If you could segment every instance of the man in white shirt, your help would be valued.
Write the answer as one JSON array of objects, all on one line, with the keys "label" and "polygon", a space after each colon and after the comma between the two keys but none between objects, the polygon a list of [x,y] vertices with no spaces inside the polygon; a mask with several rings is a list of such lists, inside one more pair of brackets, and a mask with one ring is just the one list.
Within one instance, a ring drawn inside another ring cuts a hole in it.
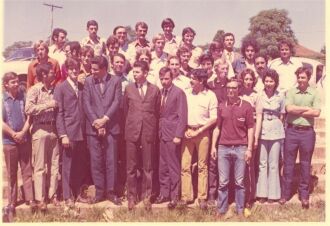
[{"label": "man in white shirt", "polygon": [[179,57],[175,56],[170,56],[167,63],[169,68],[170,68],[173,75],[173,79],[172,80],[173,84],[180,88],[184,91],[187,89],[191,88],[190,81],[191,80],[187,77],[181,74],[180,68],[181,66]]},{"label": "man in white shirt", "polygon": [[162,21],[161,26],[164,32],[165,39],[165,43],[164,52],[165,52],[172,56],[175,56],[179,47],[180,41],[181,41],[181,37],[179,37],[173,34],[173,30],[175,26],[175,25],[172,19],[171,18],[167,18]]},{"label": "man in white shirt", "polygon": [[97,34],[98,28],[98,24],[95,20],[91,20],[87,22],[87,30],[89,34],[89,36],[85,37],[80,43],[82,47],[85,46],[91,46],[94,50],[94,55],[97,56],[101,56],[101,55],[106,53],[106,44],[104,39],[99,37]]},{"label": "man in white shirt", "polygon": [[49,48],[48,56],[58,61],[60,66],[62,66],[63,65],[65,60],[66,60],[66,55],[64,49],[64,45],[66,41],[67,33],[64,29],[60,28],[55,28],[52,33],[52,41],[53,43]]},{"label": "man in white shirt", "polygon": [[222,58],[226,59],[226,60],[232,64],[235,60],[239,59],[241,56],[238,52],[234,52],[234,48],[235,40],[234,34],[230,33],[225,33],[224,36],[224,40],[223,42],[224,46],[224,50],[222,56]]}]

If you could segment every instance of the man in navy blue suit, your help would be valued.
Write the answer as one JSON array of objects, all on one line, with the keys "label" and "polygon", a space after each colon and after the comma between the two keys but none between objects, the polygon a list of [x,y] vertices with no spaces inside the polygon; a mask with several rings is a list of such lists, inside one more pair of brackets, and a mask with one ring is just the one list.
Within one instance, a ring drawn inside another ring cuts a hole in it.
[{"label": "man in navy blue suit", "polygon": [[92,203],[96,203],[102,201],[106,198],[117,205],[121,205],[121,201],[117,196],[115,192],[117,169],[117,141],[120,130],[118,111],[122,94],[120,77],[116,76],[111,76],[107,73],[108,63],[105,57],[101,56],[96,56],[91,61],[91,68],[92,76],[87,77],[84,84],[83,101],[84,110],[87,118],[86,125],[87,142],[90,153],[92,178],[96,189],[95,197],[92,201]]},{"label": "man in navy blue suit", "polygon": [[180,153],[181,143],[187,124],[187,102],[185,93],[179,88],[172,83],[173,75],[170,68],[166,67],[162,67],[159,73],[160,80],[163,87],[161,91],[162,96],[161,101],[159,127],[160,149],[159,170],[160,194],[154,203],[160,203],[170,201],[167,208],[171,209],[176,207],[179,195],[181,169],[180,164]]}]

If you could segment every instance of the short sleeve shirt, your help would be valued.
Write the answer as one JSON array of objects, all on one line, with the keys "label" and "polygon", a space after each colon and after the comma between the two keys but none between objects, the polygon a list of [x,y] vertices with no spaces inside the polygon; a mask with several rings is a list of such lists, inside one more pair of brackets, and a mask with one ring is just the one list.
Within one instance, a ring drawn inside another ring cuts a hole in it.
[{"label": "short sleeve shirt", "polygon": [[[316,89],[309,87],[303,92],[301,91],[296,87],[289,90],[286,97],[286,106],[290,105],[303,106],[311,107],[316,109],[320,109],[321,104],[321,100],[319,95]],[[313,126],[314,124],[314,118],[310,117],[310,118],[298,116],[293,114],[288,113],[287,120],[288,123],[296,125],[307,126]]]},{"label": "short sleeve shirt", "polygon": [[228,104],[228,101],[224,102],[219,105],[217,126],[219,127],[221,131],[220,133],[219,144],[224,145],[248,145],[248,129],[253,128],[254,126],[253,108],[248,102],[240,99],[239,102],[232,105]]}]

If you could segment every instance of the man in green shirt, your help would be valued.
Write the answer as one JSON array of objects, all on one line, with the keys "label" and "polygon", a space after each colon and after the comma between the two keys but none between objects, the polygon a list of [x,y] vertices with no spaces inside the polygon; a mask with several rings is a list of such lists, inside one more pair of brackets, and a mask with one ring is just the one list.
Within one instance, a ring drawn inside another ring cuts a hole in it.
[{"label": "man in green shirt", "polygon": [[288,125],[287,127],[284,148],[284,166],[282,190],[281,198],[279,202],[283,205],[291,196],[292,179],[294,175],[294,168],[298,150],[299,150],[300,174],[300,183],[298,188],[298,192],[302,203],[302,208],[307,209],[309,208],[309,190],[310,174],[311,160],[314,149],[315,143],[314,118],[320,116],[320,98],[316,90],[309,86],[308,82],[309,82],[311,75],[311,71],[305,67],[299,67],[296,72],[298,86],[289,90],[287,94],[286,101],[287,121]]}]

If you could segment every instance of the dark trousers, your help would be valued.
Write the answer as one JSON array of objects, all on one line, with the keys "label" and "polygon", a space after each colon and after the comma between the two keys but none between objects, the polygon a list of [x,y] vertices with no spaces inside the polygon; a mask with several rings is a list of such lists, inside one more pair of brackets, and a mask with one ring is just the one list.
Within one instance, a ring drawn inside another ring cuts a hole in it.
[{"label": "dark trousers", "polygon": [[159,166],[159,174],[160,190],[160,194],[165,197],[169,197],[173,200],[178,200],[179,196],[179,189],[181,185],[180,183],[181,175],[181,170],[179,157],[181,148],[181,145],[177,145],[172,142],[174,141],[166,141],[160,140]]},{"label": "dark trousers", "polygon": [[118,182],[117,191],[119,195],[123,195],[125,189],[126,181],[126,145],[124,137],[124,134],[120,134],[118,138],[118,158],[117,167],[118,169],[117,174]]},{"label": "dark trousers", "polygon": [[216,200],[218,191],[218,161],[217,159],[209,158],[209,165],[208,182],[209,186],[208,191],[208,199],[211,200]]},{"label": "dark trousers", "polygon": [[64,200],[71,198],[72,199],[76,198],[79,194],[81,187],[85,181],[85,179],[88,174],[89,169],[88,156],[87,149],[85,141],[71,141],[71,147],[67,148],[62,148],[63,152],[62,153],[62,182],[63,196]]},{"label": "dark trousers", "polygon": [[292,180],[293,182],[295,164],[298,151],[299,149],[300,175],[300,183],[298,189],[299,194],[301,199],[309,199],[309,192],[310,174],[311,160],[314,149],[315,143],[315,133],[314,129],[302,130],[298,130],[294,128],[287,128],[286,133],[284,145],[284,160],[282,192],[281,197],[288,200],[292,194]]},{"label": "dark trousers", "polygon": [[103,199],[108,193],[115,191],[115,185],[117,177],[117,138],[115,135],[107,134],[106,136],[102,137],[88,135],[87,138],[88,147],[90,152],[91,167],[91,171],[93,182],[95,186],[96,191],[95,198],[99,200]]},{"label": "dark trousers", "polygon": [[153,152],[155,147],[154,142],[147,141],[142,134],[137,142],[135,142],[126,140],[126,144],[127,174],[127,181],[128,195],[128,199],[136,200],[137,196],[137,186],[138,188],[137,179],[137,170],[139,166],[142,166],[142,196],[144,199],[148,199],[151,197],[153,185],[153,161],[152,163],[153,156]]},{"label": "dark trousers", "polygon": [[6,166],[7,171],[8,185],[8,200],[9,204],[15,205],[17,201],[17,189],[18,191],[17,179],[18,163],[20,165],[22,176],[24,192],[25,200],[28,201],[33,200],[33,190],[32,177],[31,154],[32,154],[31,143],[27,142],[26,143],[14,145],[4,145],[3,148]]},{"label": "dark trousers", "polygon": [[256,192],[256,176],[255,171],[256,165],[255,167],[256,150],[253,150],[251,154],[252,154],[251,158],[249,163],[246,164],[245,174],[244,178],[245,194],[245,203],[252,204],[254,203]]}]

